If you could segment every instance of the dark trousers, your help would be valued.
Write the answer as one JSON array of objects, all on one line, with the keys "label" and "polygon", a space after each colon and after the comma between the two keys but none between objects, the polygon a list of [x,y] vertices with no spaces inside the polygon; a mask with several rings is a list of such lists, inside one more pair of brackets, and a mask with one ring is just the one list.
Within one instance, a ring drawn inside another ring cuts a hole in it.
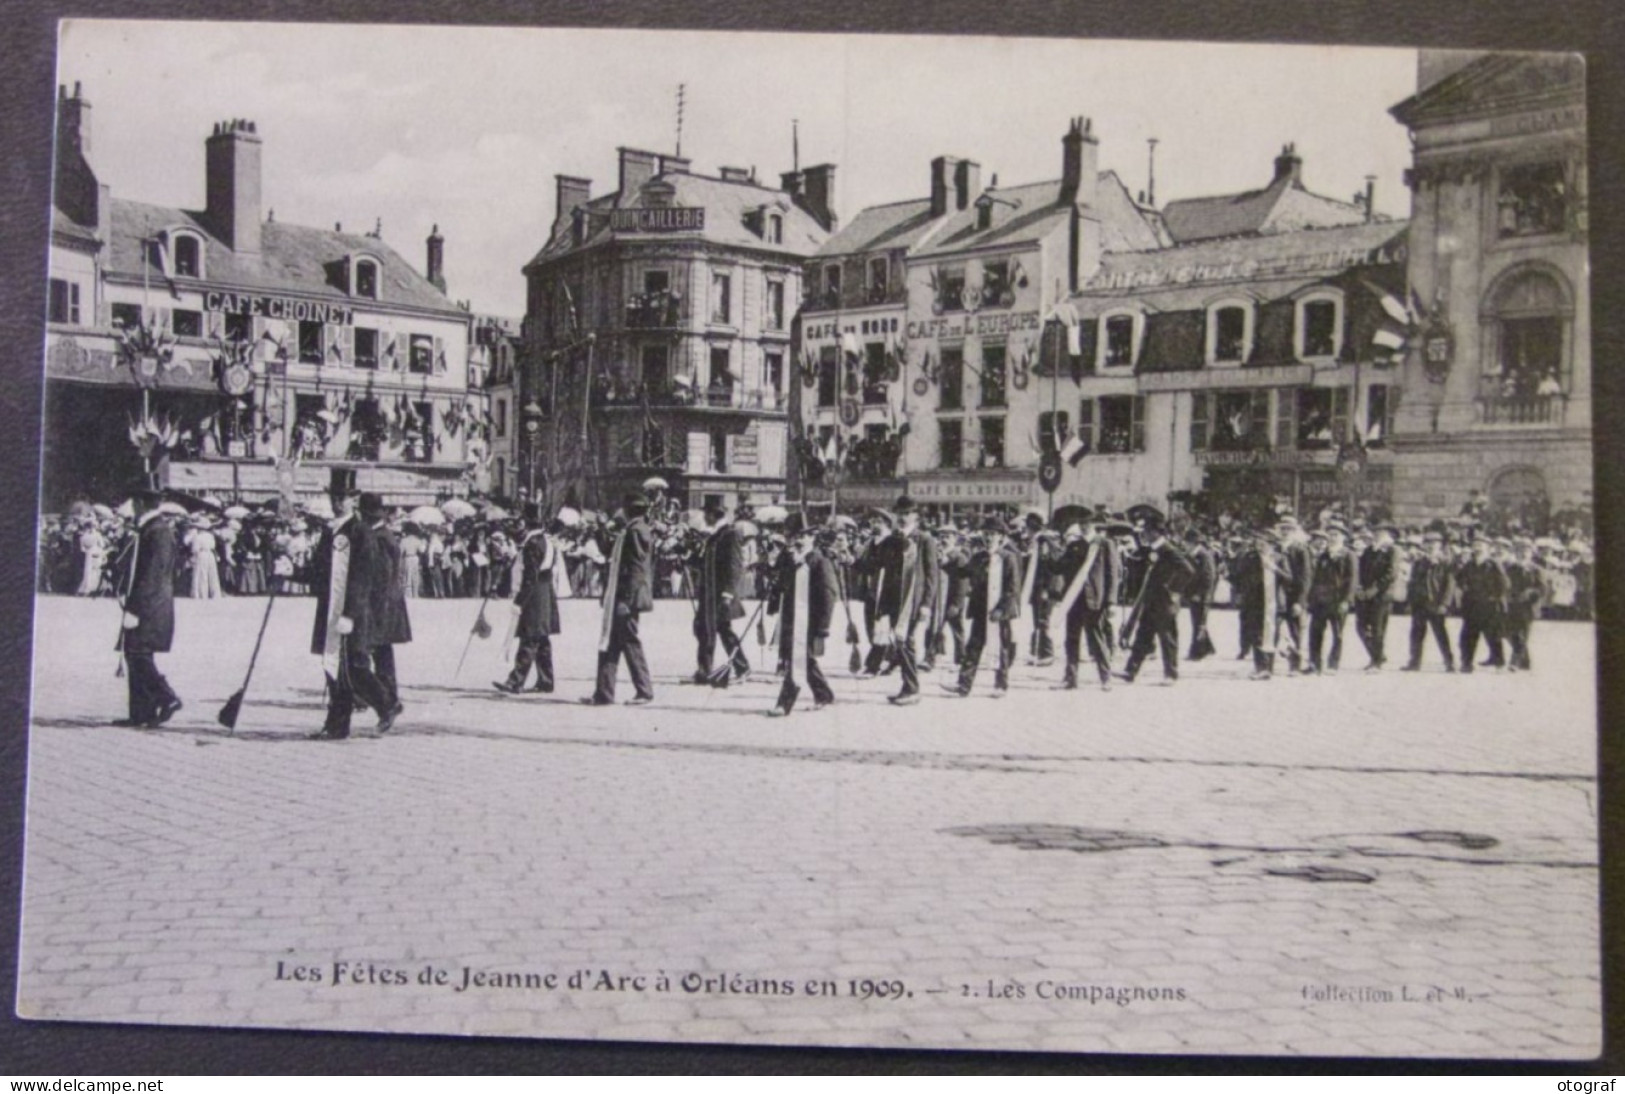
[{"label": "dark trousers", "polygon": [[129,720],[139,723],[153,720],[163,706],[178,702],[178,697],[156,666],[154,652],[125,652],[125,659],[129,698]]},{"label": "dark trousers", "polygon": [[1310,608],[1309,654],[1311,663],[1317,672],[1321,669],[1323,662],[1322,656],[1328,631],[1330,631],[1330,649],[1325,661],[1325,666],[1334,671],[1340,668],[1344,627],[1347,614],[1329,606]]},{"label": "dark trousers", "polygon": [[1365,648],[1372,665],[1379,667],[1386,663],[1385,653],[1386,633],[1393,602],[1385,595],[1380,594],[1357,605],[1355,610],[1356,632]]},{"label": "dark trousers", "polygon": [[[834,701],[834,694],[821,670],[817,657],[810,645],[805,659],[804,676],[807,687],[811,690],[815,703],[826,704]],[[801,689],[787,673],[775,705],[787,713],[792,710]]]},{"label": "dark trousers", "polygon": [[1049,628],[1053,605],[1049,600],[1042,600],[1031,604],[1033,616],[1033,627],[1030,643],[1029,652],[1036,661],[1052,660],[1055,654],[1054,645]]},{"label": "dark trousers", "polygon": [[[969,639],[965,649],[965,655],[960,664],[959,687],[967,692],[971,689],[987,641],[989,624],[986,620],[972,620]],[[1008,688],[1009,668],[1018,653],[1010,621],[998,621],[997,626],[1000,651],[995,670],[994,689],[1002,691]]]},{"label": "dark trousers", "polygon": [[350,720],[358,701],[381,715],[393,708],[393,697],[372,668],[372,649],[352,643],[347,636],[343,641],[343,656],[337,677],[328,675],[328,707],[323,729],[328,732],[349,733]]},{"label": "dark trousers", "polygon": [[712,677],[715,654],[719,639],[724,650],[728,655],[728,664],[719,674],[722,682],[727,682],[729,669],[736,676],[742,676],[750,672],[751,668],[739,638],[733,632],[733,621],[725,617],[719,608],[716,629],[707,628],[702,618],[696,621],[697,653],[697,675],[701,677]]},{"label": "dark trousers", "polygon": [[919,693],[919,677],[915,654],[914,627],[908,627],[906,634],[900,634],[895,637],[892,649],[892,662],[900,671],[902,679],[902,688],[898,695],[910,695]]},{"label": "dark trousers", "polygon": [[1503,627],[1506,639],[1510,646],[1510,667],[1526,671],[1532,668],[1529,655],[1529,636],[1533,620],[1526,618],[1509,618]]},{"label": "dark trousers", "polygon": [[1493,667],[1506,667],[1505,650],[1505,639],[1507,628],[1507,614],[1496,609],[1485,617],[1482,629],[1482,633],[1487,649],[1487,665]]},{"label": "dark trousers", "polygon": [[1497,666],[1504,665],[1498,622],[1493,615],[1474,612],[1464,612],[1458,638],[1461,672],[1472,672],[1480,638],[1485,639],[1489,652],[1489,664]]},{"label": "dark trousers", "polygon": [[1191,626],[1191,641],[1186,660],[1195,662],[1213,654],[1215,649],[1208,631],[1208,622],[1209,604],[1204,601],[1193,601],[1188,604]]},{"label": "dark trousers", "polygon": [[1409,639],[1409,667],[1421,667],[1426,637],[1430,629],[1447,668],[1453,668],[1455,663],[1443,613],[1431,612],[1413,607],[1411,611],[1411,621]]},{"label": "dark trousers", "polygon": [[1109,635],[1110,625],[1108,613],[1103,609],[1091,610],[1084,606],[1081,596],[1068,612],[1065,622],[1064,647],[1066,661],[1065,682],[1069,685],[1076,685],[1084,639],[1090,657],[1096,668],[1100,683],[1108,682],[1110,675]]},{"label": "dark trousers", "polygon": [[623,654],[636,695],[641,698],[653,698],[652,681],[639,635],[637,613],[629,612],[613,619],[609,639],[608,648],[599,652],[596,686],[593,698],[600,702],[610,702],[614,700],[618,667]]},{"label": "dark trousers", "polygon": [[552,656],[551,638],[547,635],[520,638],[512,669],[506,682],[515,689],[523,687],[533,665],[536,670],[536,682],[533,689],[539,692],[552,693],[555,683]]},{"label": "dark trousers", "polygon": [[1164,679],[1174,680],[1178,678],[1179,639],[1177,614],[1171,614],[1160,617],[1143,616],[1139,622],[1125,669],[1127,678],[1133,681],[1143,663],[1155,648],[1161,655]]},{"label": "dark trousers", "polygon": [[392,644],[383,644],[372,648],[371,663],[373,672],[381,686],[388,705],[386,709],[394,709],[399,703],[399,690]]},{"label": "dark trousers", "polygon": [[948,615],[938,628],[935,637],[936,655],[946,656],[948,652],[948,637],[952,638],[952,662],[958,664],[963,660],[965,649],[965,633],[962,618],[958,615]]},{"label": "dark trousers", "polygon": [[1288,664],[1291,671],[1297,672],[1302,660],[1303,643],[1302,610],[1295,608],[1278,610],[1276,618],[1275,651],[1278,655],[1281,651],[1283,632],[1288,646]]}]

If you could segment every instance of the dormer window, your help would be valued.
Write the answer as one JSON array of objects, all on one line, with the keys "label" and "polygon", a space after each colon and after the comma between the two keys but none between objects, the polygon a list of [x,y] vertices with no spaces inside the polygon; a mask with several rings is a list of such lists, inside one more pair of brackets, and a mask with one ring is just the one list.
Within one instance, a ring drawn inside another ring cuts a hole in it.
[{"label": "dormer window", "polygon": [[201,249],[196,236],[182,234],[176,237],[174,243],[174,267],[176,276],[196,278],[201,275]]},{"label": "dormer window", "polygon": [[833,263],[824,267],[824,288],[825,302],[827,306],[836,307],[840,305],[842,274],[842,269],[840,263]]},{"label": "dormer window", "polygon": [[1206,356],[1208,365],[1223,366],[1240,366],[1251,353],[1254,330],[1253,306],[1249,300],[1226,300],[1215,303],[1208,308],[1206,331]]},{"label": "dormer window", "polygon": [[355,294],[367,298],[376,299],[378,294],[378,267],[376,262],[367,259],[357,261],[355,277]]},{"label": "dormer window", "polygon": [[1326,290],[1321,290],[1300,298],[1296,303],[1295,346],[1296,356],[1301,360],[1327,360],[1336,358],[1342,349],[1342,320],[1343,302],[1341,294]]},{"label": "dormer window", "polygon": [[1099,330],[1096,342],[1096,366],[1098,370],[1131,369],[1136,365],[1143,332],[1144,318],[1141,313],[1125,311],[1105,314],[1099,321]]},{"label": "dormer window", "polygon": [[768,215],[766,220],[765,241],[772,244],[781,244],[783,233],[783,218],[776,213]]}]

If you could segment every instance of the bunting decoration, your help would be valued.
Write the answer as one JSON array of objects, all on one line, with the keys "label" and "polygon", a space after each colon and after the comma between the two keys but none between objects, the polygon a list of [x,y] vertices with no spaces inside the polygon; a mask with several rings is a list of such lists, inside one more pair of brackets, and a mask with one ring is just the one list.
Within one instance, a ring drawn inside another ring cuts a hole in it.
[{"label": "bunting decoration", "polygon": [[148,415],[139,420],[129,419],[128,435],[131,442],[145,461],[174,448],[179,439],[179,429],[163,415],[155,416]]},{"label": "bunting decoration", "polygon": [[160,330],[155,319],[154,323],[137,325],[133,330],[121,325],[115,328],[119,361],[128,366],[139,384],[144,387],[152,387],[163,372],[175,365],[174,355],[177,339],[169,332]]}]

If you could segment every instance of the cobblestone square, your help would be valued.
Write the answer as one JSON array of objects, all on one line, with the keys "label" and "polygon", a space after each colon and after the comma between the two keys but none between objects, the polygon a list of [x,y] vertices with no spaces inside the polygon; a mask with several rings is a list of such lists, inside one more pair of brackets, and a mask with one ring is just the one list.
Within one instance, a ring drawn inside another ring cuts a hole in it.
[{"label": "cobblestone square", "polygon": [[[159,662],[187,706],[160,731],[111,728],[125,701],[110,643],[118,622],[111,602],[42,596],[37,611],[19,1013],[39,1019],[713,1042],[1197,1053],[1589,1057],[1601,1050],[1593,630],[1579,623],[1536,624],[1533,674],[1450,676],[1439,671],[1246,682],[1231,613],[1215,615],[1219,653],[1162,689],[1155,664],[1132,687],[1053,692],[1059,669],[1020,669],[1007,698],[928,696],[915,708],[890,708],[891,679],[851,679],[841,646],[824,657],[838,700],[830,710],[765,719],[777,685],[750,641],[757,676],[726,691],[677,685],[694,667],[686,606],[663,600],[644,623],[658,697],[649,708],[588,708],[597,605],[566,602],[555,695],[506,697],[489,686],[503,671],[499,637],[475,642],[460,676],[453,675],[476,608],[473,601],[414,601],[415,642],[397,649],[406,712],[392,733],[376,739],[364,714],[348,742],[306,741],[322,720],[322,672],[308,650],[311,600],[279,600],[236,733],[216,725],[214,714],[240,683],[264,600],[179,601],[176,651]],[[1405,641],[1403,617],[1390,629],[1391,657]]]}]

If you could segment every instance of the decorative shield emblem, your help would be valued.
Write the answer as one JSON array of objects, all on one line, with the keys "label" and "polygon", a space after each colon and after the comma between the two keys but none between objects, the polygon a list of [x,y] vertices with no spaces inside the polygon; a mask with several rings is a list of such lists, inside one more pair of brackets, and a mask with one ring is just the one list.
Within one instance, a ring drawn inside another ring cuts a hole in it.
[{"label": "decorative shield emblem", "polygon": [[924,397],[928,395],[930,387],[930,383],[924,376],[916,378],[912,385],[914,394],[919,397]]},{"label": "decorative shield emblem", "polygon": [[1425,375],[1430,382],[1441,385],[1448,377],[1453,357],[1453,349],[1452,340],[1448,328],[1435,328],[1429,330],[1423,339],[1423,363]]},{"label": "decorative shield emblem", "polygon": [[1053,494],[1060,484],[1062,476],[1062,462],[1058,452],[1045,452],[1040,461],[1038,477],[1041,488],[1048,494]]},{"label": "decorative shield emblem", "polygon": [[842,400],[840,411],[841,423],[848,428],[853,428],[858,424],[860,417],[860,408],[857,400],[849,398]]},{"label": "decorative shield emblem", "polygon": [[159,361],[156,355],[139,355],[134,359],[133,372],[138,382],[143,386],[154,386],[159,374]]},{"label": "decorative shield emblem", "polygon": [[247,394],[253,385],[253,377],[251,371],[243,364],[231,364],[226,367],[222,374],[222,387],[226,394],[237,397]]}]

